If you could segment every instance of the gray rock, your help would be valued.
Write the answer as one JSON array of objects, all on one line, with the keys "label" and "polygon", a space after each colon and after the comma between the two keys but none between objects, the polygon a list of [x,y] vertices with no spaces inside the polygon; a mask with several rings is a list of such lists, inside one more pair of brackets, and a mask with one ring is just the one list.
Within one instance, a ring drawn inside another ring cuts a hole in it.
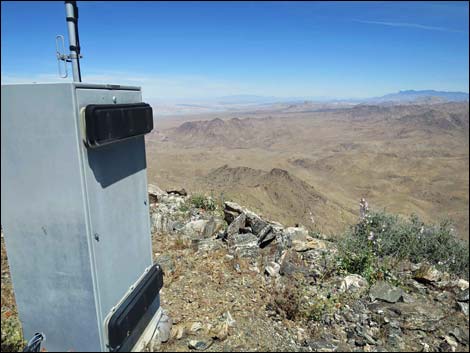
[{"label": "gray rock", "polygon": [[388,310],[399,315],[400,321],[400,328],[404,330],[419,330],[423,332],[434,332],[441,322],[446,316],[446,312],[441,306],[429,301],[420,299],[412,303],[406,303],[400,302],[392,305],[388,305]]},{"label": "gray rock", "polygon": [[284,233],[282,228],[275,228],[274,230],[276,233],[275,245],[276,247],[275,261],[279,263],[280,263],[281,259],[281,257],[285,252],[287,250],[291,248],[292,242],[291,244],[291,239],[286,235]]},{"label": "gray rock", "polygon": [[209,238],[214,236],[223,228],[224,224],[223,220],[217,218],[211,217],[213,218],[209,219],[204,228],[202,232],[202,236],[205,238]]},{"label": "gray rock", "polygon": [[355,292],[361,292],[367,289],[368,285],[368,282],[361,276],[356,274],[352,274],[345,277],[342,281],[340,287],[340,292],[344,292],[348,291]]},{"label": "gray rock", "polygon": [[236,253],[240,257],[255,257],[259,254],[259,249],[256,235],[249,233],[241,233],[243,234],[238,233],[228,238],[227,242],[232,252]]},{"label": "gray rock", "polygon": [[462,344],[468,345],[469,341],[469,334],[468,330],[464,330],[460,328],[456,327],[453,330],[449,331],[449,335],[451,335],[457,339],[457,341],[461,343]]},{"label": "gray rock", "polygon": [[276,233],[272,226],[270,225],[266,225],[258,234],[258,243],[261,248],[263,248],[272,242],[276,237]]},{"label": "gray rock", "polygon": [[227,240],[228,245],[231,247],[243,245],[253,244],[254,243],[258,248],[258,244],[257,242],[258,238],[252,233],[237,233],[239,234],[235,234],[229,238]]},{"label": "gray rock", "polygon": [[272,277],[275,277],[279,275],[280,267],[280,266],[278,263],[274,262],[270,262],[270,263],[265,269],[265,273]]},{"label": "gray rock", "polygon": [[244,208],[236,203],[235,202],[227,201],[225,202],[224,203],[224,209],[228,211],[238,213],[236,214],[244,213]]},{"label": "gray rock", "polygon": [[304,264],[302,259],[300,255],[292,249],[288,249],[290,250],[285,251],[283,255],[281,256],[280,261],[280,274],[283,276],[290,276],[296,273],[308,274],[308,270]]},{"label": "gray rock", "polygon": [[250,246],[239,246],[234,249],[234,253],[240,258],[252,258],[252,259],[256,258],[259,254],[259,249],[256,245],[256,247]]},{"label": "gray rock", "polygon": [[373,285],[370,289],[369,294],[370,299],[373,301],[377,299],[391,303],[395,303],[399,301],[403,296],[403,290],[392,285],[384,281],[379,281]]},{"label": "gray rock", "polygon": [[295,241],[301,241],[305,242],[309,240],[310,240],[310,238],[307,230],[303,227],[289,227],[285,229],[284,230],[284,234],[288,237],[294,242]]},{"label": "gray rock", "polygon": [[299,252],[303,252],[311,250],[317,250],[326,249],[326,244],[323,240],[317,239],[313,239],[311,238],[310,240],[305,242],[301,241],[294,241],[293,240],[292,245],[295,250]]},{"label": "gray rock", "polygon": [[338,346],[335,344],[331,342],[324,340],[314,340],[308,339],[307,341],[307,345],[315,352],[334,352],[338,351]]},{"label": "gray rock", "polygon": [[270,244],[276,239],[277,235],[275,231],[270,231],[267,236],[262,240],[264,241],[259,242],[259,246],[260,248],[264,248]]},{"label": "gray rock", "polygon": [[290,241],[292,247],[297,251],[302,252],[314,249],[322,249],[326,248],[326,244],[323,240],[317,239],[310,237],[307,229],[303,227],[289,227],[284,230],[284,234]]},{"label": "gray rock", "polygon": [[175,265],[174,261],[173,261],[172,257],[167,254],[162,254],[155,258],[155,262],[160,265],[163,270],[164,273],[168,275],[172,273],[174,271]]},{"label": "gray rock", "polygon": [[268,223],[260,218],[259,216],[254,213],[250,211],[245,211],[246,217],[246,222],[248,227],[249,225],[252,229],[254,234],[257,235],[268,225]]},{"label": "gray rock", "polygon": [[239,233],[233,235],[227,239],[227,243],[229,247],[231,252],[235,254],[239,257],[257,257],[259,253],[258,241],[256,235],[249,233]]},{"label": "gray rock", "polygon": [[358,336],[364,339],[367,343],[371,345],[375,345],[377,344],[376,340],[372,336],[371,330],[369,329],[370,328],[357,326],[356,328],[356,332]]},{"label": "gray rock", "polygon": [[423,264],[418,270],[414,272],[413,277],[416,280],[423,283],[431,283],[436,282],[440,280],[443,274],[432,266],[427,264]]},{"label": "gray rock", "polygon": [[463,291],[469,288],[469,282],[467,280],[461,279],[459,279],[454,282],[454,285]]},{"label": "gray rock", "polygon": [[170,233],[169,220],[169,218],[165,215],[161,213],[157,212],[156,212],[152,214],[151,219],[151,224],[152,232],[159,234],[165,234]]},{"label": "gray rock", "polygon": [[167,190],[168,195],[169,194],[172,194],[182,196],[186,196],[188,195],[187,192],[184,188],[180,189],[171,189]]},{"label": "gray rock", "polygon": [[405,292],[403,292],[403,302],[407,303],[411,303],[415,302],[415,298],[411,295]]},{"label": "gray rock", "polygon": [[448,343],[451,348],[451,349],[454,353],[455,351],[458,346],[458,342],[451,336],[446,336],[448,335],[444,336],[444,340]]},{"label": "gray rock", "polygon": [[464,315],[468,316],[469,314],[469,304],[467,303],[461,302],[457,302],[458,307],[464,314]]},{"label": "gray rock", "polygon": [[197,250],[200,252],[210,252],[218,250],[223,248],[224,246],[222,242],[222,241],[216,239],[208,238],[206,239],[201,239],[197,240]]},{"label": "gray rock", "polygon": [[161,189],[157,186],[152,184],[148,184],[148,188],[149,200],[150,203],[154,203],[160,201],[160,200],[162,196],[167,194],[166,192]]},{"label": "gray rock", "polygon": [[189,349],[198,350],[205,350],[208,348],[212,345],[213,341],[212,339],[200,339],[198,340],[190,340],[188,343],[188,345]]},{"label": "gray rock", "polygon": [[195,334],[195,333],[203,328],[203,325],[199,322],[194,322],[191,326],[189,330],[191,332],[189,333]]},{"label": "gray rock", "polygon": [[209,222],[210,221],[206,220],[200,219],[201,220],[196,220],[188,222],[184,227],[183,230],[182,228],[183,233],[191,238],[198,238],[202,237],[206,227]]},{"label": "gray rock", "polygon": [[157,328],[158,330],[158,335],[161,343],[162,342],[163,343],[168,341],[170,337],[171,330],[173,323],[173,322],[172,318],[167,315],[164,311],[160,320]]},{"label": "gray rock", "polygon": [[239,213],[227,210],[224,210],[224,220],[228,223],[226,224],[231,224],[234,220],[239,214]]},{"label": "gray rock", "polygon": [[[230,223],[226,231],[228,240],[229,239],[239,233],[240,228],[245,227],[245,223],[246,217],[244,213],[241,213],[234,219],[232,223]],[[251,233],[247,233],[245,234],[249,234]]]},{"label": "gray rock", "polygon": [[169,222],[169,224],[170,229],[174,232],[177,232],[183,229],[185,225],[183,222],[179,221],[173,221]]},{"label": "gray rock", "polygon": [[460,292],[456,297],[457,301],[462,302],[468,302],[469,300],[469,288],[468,288],[465,290]]}]

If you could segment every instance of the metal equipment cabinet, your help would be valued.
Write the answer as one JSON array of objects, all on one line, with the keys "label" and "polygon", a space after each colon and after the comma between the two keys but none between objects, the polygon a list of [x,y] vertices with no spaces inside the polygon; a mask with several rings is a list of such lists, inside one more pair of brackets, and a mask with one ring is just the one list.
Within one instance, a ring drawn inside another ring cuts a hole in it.
[{"label": "metal equipment cabinet", "polygon": [[[91,149],[84,141],[83,108],[91,104],[126,104],[142,102],[140,88],[114,85],[98,85],[73,82],[52,84],[3,85],[1,91],[1,218],[17,304],[25,338],[31,337],[35,332],[44,332],[47,338],[43,347],[49,351],[109,351],[106,318],[143,274],[152,264],[144,136],[140,135]],[[152,316],[159,312],[159,294],[152,303]]]}]

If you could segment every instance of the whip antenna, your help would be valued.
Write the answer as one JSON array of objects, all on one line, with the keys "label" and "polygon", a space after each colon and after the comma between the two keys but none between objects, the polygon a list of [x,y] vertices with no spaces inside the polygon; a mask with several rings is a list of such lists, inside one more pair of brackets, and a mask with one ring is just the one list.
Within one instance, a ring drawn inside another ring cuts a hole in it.
[{"label": "whip antenna", "polygon": [[[70,54],[68,55],[60,52],[60,45],[65,52],[64,36],[60,35],[56,35],[56,52],[59,68],[59,75],[62,79],[68,77],[67,63],[71,62],[72,64],[73,82],[81,82],[81,75],[79,58],[82,58],[80,51],[80,44],[78,30],[78,9],[76,1],[65,1],[66,20],[68,29]],[[64,62],[62,69],[61,62]]]}]

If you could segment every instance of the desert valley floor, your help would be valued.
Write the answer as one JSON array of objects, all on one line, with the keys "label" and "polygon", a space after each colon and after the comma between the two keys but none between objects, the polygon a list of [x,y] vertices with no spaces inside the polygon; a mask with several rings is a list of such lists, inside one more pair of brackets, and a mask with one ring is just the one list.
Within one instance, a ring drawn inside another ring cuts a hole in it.
[{"label": "desert valley floor", "polygon": [[317,107],[308,103],[281,105],[250,111],[167,117],[159,117],[157,110],[155,130],[147,137],[147,157],[150,183],[155,183],[164,188],[184,188],[189,191],[205,193],[219,199],[236,201],[247,205],[269,218],[293,225],[299,223],[315,231],[339,234],[357,218],[359,198],[365,197],[372,208],[397,213],[407,217],[414,213],[427,222],[438,222],[446,217],[452,219],[460,238],[468,239],[469,218],[469,104],[465,103],[378,106],[368,105],[334,108]]}]

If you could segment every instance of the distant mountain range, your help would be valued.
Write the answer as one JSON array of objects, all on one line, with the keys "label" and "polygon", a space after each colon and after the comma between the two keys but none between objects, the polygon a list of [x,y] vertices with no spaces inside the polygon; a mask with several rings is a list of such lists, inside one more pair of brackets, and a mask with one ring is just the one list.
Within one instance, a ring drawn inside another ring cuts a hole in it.
[{"label": "distant mountain range", "polygon": [[469,93],[463,92],[440,91],[432,90],[403,90],[396,93],[387,94],[379,97],[363,98],[335,98],[322,96],[284,97],[252,95],[246,94],[225,96],[202,99],[188,99],[178,102],[177,101],[171,102],[159,101],[153,102],[158,108],[158,115],[200,114],[212,112],[237,111],[251,109],[272,109],[276,106],[280,109],[299,109],[304,110],[310,106],[311,110],[334,108],[359,104],[368,105],[378,105],[385,106],[419,104],[423,105],[444,103],[449,102],[469,102]]},{"label": "distant mountain range", "polygon": [[379,97],[375,97],[370,99],[366,99],[366,101],[376,103],[393,101],[394,102],[409,102],[413,101],[426,99],[431,98],[437,98],[441,99],[445,101],[454,101],[452,102],[469,101],[469,94],[464,92],[450,92],[446,91],[426,90],[404,90],[396,93],[389,94]]},{"label": "distant mountain range", "polygon": [[216,98],[217,104],[263,104],[285,102],[292,102],[292,103],[304,101],[323,102],[339,102],[362,103],[404,102],[421,101],[434,99],[438,101],[450,101],[452,102],[469,101],[469,93],[463,92],[459,92],[428,90],[403,90],[396,93],[387,94],[383,96],[359,99],[352,99],[348,98],[342,99],[338,98],[318,97],[280,97],[270,96],[248,95],[233,95]]}]

